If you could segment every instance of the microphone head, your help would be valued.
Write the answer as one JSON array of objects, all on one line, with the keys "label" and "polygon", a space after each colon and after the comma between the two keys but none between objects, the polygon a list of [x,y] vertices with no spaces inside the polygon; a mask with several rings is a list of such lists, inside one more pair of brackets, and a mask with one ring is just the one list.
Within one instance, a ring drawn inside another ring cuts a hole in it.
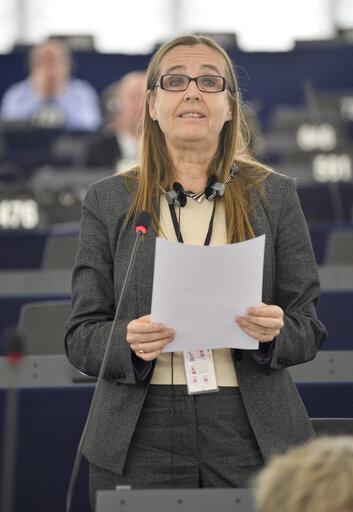
[{"label": "microphone head", "polygon": [[173,189],[176,193],[177,194],[177,198],[174,200],[174,204],[176,204],[178,206],[183,207],[186,205],[187,201],[187,197],[185,193],[185,191],[182,185],[178,182],[174,182],[173,185]]},{"label": "microphone head", "polygon": [[152,218],[152,214],[147,210],[143,210],[138,213],[136,220],[135,227],[136,232],[140,232],[144,234],[145,234],[147,230],[151,223]]},{"label": "microphone head", "polygon": [[206,183],[205,189],[204,193],[206,198],[209,199],[209,200],[214,198],[216,194],[214,194],[214,186],[216,182],[216,175],[212,174],[208,179]]},{"label": "microphone head", "polygon": [[22,335],[18,333],[16,327],[11,326],[4,330],[2,340],[1,355],[4,355],[11,364],[16,364],[20,362],[22,358],[24,351],[24,339]]}]

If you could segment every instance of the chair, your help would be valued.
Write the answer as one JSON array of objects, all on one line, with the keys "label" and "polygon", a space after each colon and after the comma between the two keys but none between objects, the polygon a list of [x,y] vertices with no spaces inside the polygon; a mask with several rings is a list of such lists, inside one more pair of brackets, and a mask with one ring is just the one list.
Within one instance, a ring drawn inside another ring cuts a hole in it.
[{"label": "chair", "polygon": [[44,251],[42,264],[42,268],[48,269],[67,268],[73,268],[78,248],[78,234],[71,234],[73,235],[59,236],[52,236],[47,239]]},{"label": "chair", "polygon": [[20,314],[19,327],[21,332],[25,339],[25,352],[29,355],[42,355],[65,354],[64,345],[64,325],[70,314],[71,310],[71,301],[44,301],[46,302],[28,303],[23,306]]},{"label": "chair", "polygon": [[353,195],[353,182],[349,181],[333,182],[328,181],[324,182],[299,182],[297,189],[298,194],[304,214],[308,223],[317,224],[321,224],[330,222],[345,223],[350,223],[352,219]]},{"label": "chair", "polygon": [[48,234],[48,232],[43,230],[32,230],[28,231],[20,230],[5,230],[0,232],[0,245],[1,249],[0,254],[0,269],[31,269],[40,267],[43,252]]},{"label": "chair", "polygon": [[[328,236],[327,247],[326,261],[328,264],[343,265],[353,265],[353,229],[349,229],[335,230]],[[353,266],[352,268],[352,275],[353,273]]]},{"label": "chair", "polygon": [[36,290],[30,293],[24,293],[0,294],[0,337],[4,330],[11,326],[17,326],[20,318],[22,307],[28,303],[63,300],[70,300],[70,292],[59,293],[50,291],[42,293],[38,293]]},{"label": "chair", "polygon": [[[74,383],[82,384],[95,382],[96,378],[84,374],[72,366],[66,357],[64,345],[64,326],[71,312],[71,300],[48,300],[40,302],[25,303],[21,309],[18,327],[24,338],[24,349],[25,357],[21,365],[18,375],[18,382],[21,387],[33,387],[70,386]],[[6,364],[0,359],[0,387],[5,386],[7,381],[7,375]]]}]

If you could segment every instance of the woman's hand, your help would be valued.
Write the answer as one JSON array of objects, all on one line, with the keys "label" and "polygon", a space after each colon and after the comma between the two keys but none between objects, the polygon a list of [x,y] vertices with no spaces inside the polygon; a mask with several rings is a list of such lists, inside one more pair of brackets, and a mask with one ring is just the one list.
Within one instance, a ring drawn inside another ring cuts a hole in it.
[{"label": "woman's hand", "polygon": [[283,319],[284,314],[282,309],[275,305],[267,305],[261,302],[261,305],[257,307],[252,307],[248,308],[247,313],[243,316],[237,316],[236,321],[241,329],[248,335],[261,342],[271,342],[279,333],[284,324]]},{"label": "woman's hand", "polygon": [[126,339],[129,344],[131,349],[137,356],[146,361],[151,361],[160,355],[164,346],[169,343],[174,339],[174,330],[166,327],[162,324],[158,323],[151,323],[151,315],[146,315],[130,322],[127,327],[127,335]]}]

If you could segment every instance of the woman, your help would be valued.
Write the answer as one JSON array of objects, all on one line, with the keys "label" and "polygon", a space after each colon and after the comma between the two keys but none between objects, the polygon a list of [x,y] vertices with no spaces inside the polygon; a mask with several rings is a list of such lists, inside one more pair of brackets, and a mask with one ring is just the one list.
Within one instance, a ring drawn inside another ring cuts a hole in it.
[{"label": "woman", "polygon": [[[132,228],[137,212],[144,208],[153,212],[153,225],[140,248],[119,321],[119,333],[114,341],[101,392],[99,406],[88,433],[84,453],[90,463],[90,494],[92,504],[96,490],[129,483],[136,488],[187,487],[244,487],[272,453],[314,437],[310,421],[286,367],[313,359],[326,336],[325,328],[317,319],[315,309],[319,294],[319,282],[309,235],[292,180],[266,168],[247,156],[238,87],[229,57],[215,42],[204,36],[181,36],[162,46],[152,58],[147,74],[147,90],[140,166],[127,173],[110,177],[90,187],[83,206],[80,245],[73,276],[73,310],[66,329],[66,346],[69,359],[81,371],[93,375],[98,374],[135,236]],[[219,392],[188,396],[181,354],[162,353],[162,348],[174,338],[173,327],[151,322],[150,313],[155,239],[158,234],[171,240],[182,239],[185,243],[204,244],[207,231],[211,231],[210,244],[233,243],[266,233],[263,291],[263,302],[234,319],[246,334],[260,341],[260,349],[255,351],[221,349],[212,351]],[[219,184],[226,183],[224,196],[201,200],[211,174]],[[182,208],[168,204],[166,192],[176,183],[186,205]]]}]

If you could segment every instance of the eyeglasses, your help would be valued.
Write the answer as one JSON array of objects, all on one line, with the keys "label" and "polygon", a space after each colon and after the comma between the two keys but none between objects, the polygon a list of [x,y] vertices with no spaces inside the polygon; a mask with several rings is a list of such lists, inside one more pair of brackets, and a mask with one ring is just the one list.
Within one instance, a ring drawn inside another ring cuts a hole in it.
[{"label": "eyeglasses", "polygon": [[185,91],[188,87],[191,81],[195,81],[198,88],[201,92],[216,93],[224,91],[226,87],[226,80],[224,77],[213,75],[204,75],[193,78],[182,74],[164,74],[156,81],[155,87],[161,87],[161,89],[168,91],[174,91],[176,92]]}]

